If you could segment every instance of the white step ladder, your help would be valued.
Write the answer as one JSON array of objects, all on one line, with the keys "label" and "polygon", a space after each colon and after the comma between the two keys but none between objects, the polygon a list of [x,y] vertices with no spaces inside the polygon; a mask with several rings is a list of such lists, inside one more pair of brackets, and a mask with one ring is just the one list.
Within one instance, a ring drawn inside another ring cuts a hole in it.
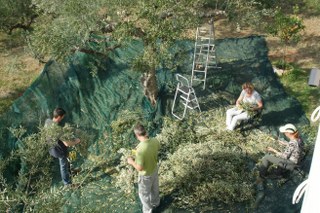
[{"label": "white step ladder", "polygon": [[207,74],[207,70],[211,68],[220,68],[222,67],[218,67],[217,63],[216,50],[214,42],[214,30],[213,19],[211,19],[210,22],[210,29],[208,29],[203,27],[201,28],[197,28],[196,34],[196,38],[194,52],[192,71],[191,81],[191,85],[193,85],[193,81],[202,81],[203,83],[203,89],[205,89],[206,83]]},{"label": "white step ladder", "polygon": [[[181,120],[185,117],[187,109],[195,110],[197,107],[201,113],[201,111],[196,95],[194,90],[189,83],[188,79],[179,74],[176,74],[176,79],[178,82],[173,102],[172,107],[172,115]],[[175,111],[176,104],[176,100],[182,103],[183,107],[183,111],[182,116],[177,115]]]}]

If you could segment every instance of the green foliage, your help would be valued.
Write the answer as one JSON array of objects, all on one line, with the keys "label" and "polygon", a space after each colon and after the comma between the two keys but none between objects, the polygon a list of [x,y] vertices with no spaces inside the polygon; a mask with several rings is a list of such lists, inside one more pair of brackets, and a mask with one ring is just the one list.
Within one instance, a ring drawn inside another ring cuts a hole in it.
[{"label": "green foliage", "polygon": [[[253,130],[248,136],[244,136],[238,132],[229,132],[225,130],[223,125],[219,125],[225,120],[225,108],[220,108],[206,112],[201,116],[196,113],[187,120],[181,121],[173,120],[169,118],[164,118],[164,124],[161,133],[156,136],[161,145],[159,174],[162,196],[172,196],[173,200],[173,205],[183,208],[195,208],[208,205],[213,202],[222,202],[228,204],[252,201],[255,194],[255,175],[252,169],[254,164],[264,155],[266,146],[280,147],[272,137],[258,130]],[[125,159],[132,154],[130,149],[125,149],[121,151],[123,154],[123,159],[122,167],[119,174],[115,175],[115,183],[123,190],[129,193],[128,196],[132,196],[132,185],[136,179],[131,168],[126,165]]]},{"label": "green foliage", "polygon": [[31,25],[32,20],[36,15],[34,8],[31,4],[32,0],[19,1],[15,0],[1,0],[0,3],[0,31],[9,32],[11,32],[15,27],[19,28],[24,27],[26,27],[26,30],[30,28],[30,23]]},{"label": "green foliage", "polygon": [[293,41],[297,42],[300,38],[300,33],[305,27],[302,21],[299,17],[295,16],[290,16],[286,15],[282,12],[279,9],[275,15],[272,23],[269,28],[269,33],[274,36],[280,38],[280,39],[283,43],[288,44],[292,41]]},{"label": "green foliage", "polygon": [[[50,145],[48,142],[48,137],[56,137],[55,128],[46,128],[40,127],[38,133],[28,134],[24,128],[21,127],[16,129],[10,128],[11,133],[17,138],[17,149],[13,151],[7,159],[0,162],[0,185],[1,189],[0,194],[0,211],[3,212],[10,210],[14,212],[33,212],[34,207],[49,198],[45,191],[50,190],[53,173],[51,166],[53,158],[50,157],[48,152]],[[66,127],[61,129],[64,136],[67,140],[73,138],[75,133],[81,140],[81,144],[78,151],[80,155],[84,156],[87,151],[90,140],[89,134],[84,135],[81,131],[75,131],[70,125],[66,125]],[[9,167],[15,167],[14,164],[19,164],[18,173],[13,183],[6,180],[7,179],[2,176]],[[62,204],[63,200],[59,197],[55,197],[54,204]],[[61,135],[61,131],[57,132]],[[53,206],[50,207],[52,210]]]},{"label": "green foliage", "polygon": [[137,122],[142,121],[142,112],[138,110],[128,111],[130,110],[124,110],[119,113],[117,119],[113,121],[112,121],[111,125],[112,131],[112,148],[110,147],[113,152],[117,152],[120,148],[129,148],[133,146],[136,140],[134,136],[133,130],[134,126]]},{"label": "green foliage", "polygon": [[310,9],[314,11],[319,13],[320,11],[320,1],[318,0],[304,0],[304,4],[305,3],[308,10],[310,10]]},{"label": "green foliage", "polygon": [[283,57],[283,61],[285,61],[287,45],[288,45],[292,42],[298,42],[300,39],[300,35],[301,31],[305,28],[302,21],[299,17],[295,15],[293,16],[287,15],[282,12],[278,10],[275,15],[273,21],[269,27],[268,30],[271,35],[279,38],[284,45]]},{"label": "green foliage", "polygon": [[135,194],[133,193],[135,192],[134,188],[134,184],[131,183],[137,183],[137,175],[136,171],[132,166],[127,163],[127,158],[129,157],[133,157],[134,155],[135,154],[131,151],[133,150],[127,149],[122,148],[117,152],[122,155],[120,161],[119,165],[117,166],[117,170],[120,172],[114,177],[116,177],[113,182],[114,183],[116,187],[120,188],[123,192],[132,198],[134,198]]},{"label": "green foliage", "polygon": [[179,145],[183,144],[187,144],[191,142],[196,143],[200,142],[195,133],[195,131],[194,126],[190,126],[186,121],[178,121],[178,122],[169,118],[165,117],[164,119],[164,123],[162,131],[156,138],[161,142],[160,154],[161,158],[165,159],[168,155],[174,153],[179,146]]},{"label": "green foliage", "polygon": [[216,149],[218,141],[209,141],[197,144],[189,144],[185,146],[181,146],[173,155],[170,155],[169,159],[161,164],[160,177],[161,188],[164,194],[172,193],[175,189],[177,204],[180,206],[187,206],[194,207],[204,202],[208,203],[214,200],[226,203],[240,202],[252,199],[253,193],[253,176],[245,170],[246,164],[246,158],[245,156],[228,149],[228,145],[223,147],[224,151]]},{"label": "green foliage", "polygon": [[[7,165],[17,163],[18,159],[20,162],[20,167],[17,179],[15,179],[16,187],[13,187],[13,185],[6,184],[4,177],[3,182],[5,190],[3,191],[3,195],[9,198],[0,201],[2,204],[3,208],[8,209],[15,211],[19,211],[22,209],[30,208],[32,204],[33,195],[37,193],[38,191],[49,188],[51,184],[51,178],[52,174],[50,170],[50,166],[51,158],[48,158],[48,146],[45,135],[41,133],[36,134],[32,134],[25,136],[26,130],[22,128],[17,129],[11,129],[12,134],[17,138],[18,149],[12,153],[12,155],[7,159],[10,159]],[[2,175],[5,170],[2,170],[1,173]],[[6,169],[4,166],[2,169]]]},{"label": "green foliage", "polygon": [[296,97],[301,104],[303,108],[303,109],[306,113],[307,117],[311,118],[310,117],[313,111],[319,104],[320,93],[319,88],[315,87],[311,87],[307,84],[310,73],[310,69],[302,69],[297,66],[298,65],[292,64],[291,65],[292,69],[288,73],[284,75],[279,78],[285,89],[288,94],[294,97]]},{"label": "green foliage", "polygon": [[254,116],[256,113],[256,112],[257,111],[253,110],[254,105],[250,103],[241,101],[238,108],[241,109],[242,109],[247,112],[250,117]]},{"label": "green foliage", "polygon": [[[99,21],[102,19],[99,12],[102,6],[100,1],[91,2],[85,1],[51,1],[49,4],[47,1],[39,0],[34,0],[33,3],[37,10],[41,15],[38,19],[37,23],[34,26],[34,30],[30,35],[30,44],[36,55],[45,56],[50,56],[56,59],[64,60],[74,52],[79,50],[81,48],[86,48],[91,49],[89,42],[91,38],[91,34],[94,32],[99,32],[101,27],[102,27]],[[104,51],[104,49],[97,46],[95,52]]]},{"label": "green foliage", "polygon": [[278,60],[273,63],[277,68],[278,68],[286,70],[291,70],[293,69],[293,65],[283,60]]}]

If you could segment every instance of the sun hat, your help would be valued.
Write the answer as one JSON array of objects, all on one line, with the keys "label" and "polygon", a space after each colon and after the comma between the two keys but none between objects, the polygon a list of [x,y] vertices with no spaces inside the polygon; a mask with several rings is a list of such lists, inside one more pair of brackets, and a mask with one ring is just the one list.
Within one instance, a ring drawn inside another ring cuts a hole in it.
[{"label": "sun hat", "polygon": [[279,130],[281,133],[286,133],[284,132],[291,133],[295,133],[297,131],[296,127],[292,124],[288,123],[290,124],[287,124],[283,126],[280,127]]}]

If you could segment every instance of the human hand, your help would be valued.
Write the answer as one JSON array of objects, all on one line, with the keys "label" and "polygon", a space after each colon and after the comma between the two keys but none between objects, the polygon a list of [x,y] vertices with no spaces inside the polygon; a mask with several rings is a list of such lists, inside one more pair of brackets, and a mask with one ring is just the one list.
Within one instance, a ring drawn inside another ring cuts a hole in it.
[{"label": "human hand", "polygon": [[79,144],[80,143],[80,139],[78,138],[75,139],[75,144]]},{"label": "human hand", "polygon": [[128,158],[127,159],[128,164],[131,164],[131,166],[134,162],[133,158],[130,157]]},{"label": "human hand", "polygon": [[272,152],[276,152],[276,150],[271,147],[267,147],[267,151]]},{"label": "human hand", "polygon": [[289,144],[283,139],[278,139],[279,144],[285,146]]}]

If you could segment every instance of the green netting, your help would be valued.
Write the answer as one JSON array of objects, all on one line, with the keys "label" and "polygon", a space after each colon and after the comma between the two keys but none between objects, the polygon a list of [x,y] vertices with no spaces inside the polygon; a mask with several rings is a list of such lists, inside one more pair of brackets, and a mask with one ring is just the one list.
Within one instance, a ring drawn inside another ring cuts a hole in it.
[{"label": "green netting", "polygon": [[[53,61],[48,62],[40,76],[27,90],[20,98],[16,100],[9,111],[1,117],[0,131],[2,136],[1,153],[2,158],[8,157],[9,152],[16,147],[17,141],[9,132],[7,128],[12,127],[25,126],[30,132],[37,131],[38,126],[43,124],[45,119],[50,116],[54,108],[58,106],[63,107],[68,113],[65,121],[75,124],[89,134],[91,139],[88,145],[88,153],[82,156],[77,165],[83,167],[83,174],[78,181],[83,183],[82,188],[75,191],[63,191],[60,195],[71,202],[62,202],[64,212],[76,212],[81,206],[91,212],[140,212],[141,206],[137,196],[129,199],[110,182],[112,178],[105,168],[94,164],[94,160],[89,156],[100,156],[102,160],[107,161],[111,151],[106,149],[105,143],[110,143],[111,125],[125,111],[136,111],[148,125],[148,129],[152,136],[161,131],[164,116],[171,116],[170,112],[176,84],[174,73],[165,69],[157,70],[158,83],[160,91],[157,105],[153,107],[143,95],[140,80],[141,73],[133,72],[130,68],[130,63],[135,56],[143,51],[143,45],[137,41],[125,48],[119,48],[111,52],[108,59],[100,60],[98,65],[92,66],[92,57],[84,54],[76,54],[68,66],[63,66]],[[218,40],[216,42],[218,61],[221,68],[209,70],[207,80],[207,87],[204,91],[201,84],[195,86],[201,109],[204,112],[220,107],[226,107],[235,101],[241,91],[241,84],[247,81],[252,81],[258,92],[262,95],[265,106],[262,115],[262,121],[259,128],[264,131],[277,135],[276,131],[280,125],[289,122],[303,126],[309,123],[296,99],[286,94],[274,73],[268,58],[268,51],[265,40],[261,37],[255,37]],[[291,212],[298,211],[299,205],[294,207],[290,205],[291,194],[286,191],[294,189],[297,183],[289,183],[287,187],[282,188],[277,192],[270,192],[275,196],[266,198],[264,206],[257,208],[257,212]],[[194,44],[192,40],[178,43],[172,52],[184,51],[186,59],[178,68],[176,73],[181,73],[185,76],[190,77]],[[213,210],[208,208],[207,212],[244,212],[247,204],[234,204],[233,206],[227,205],[221,205]],[[163,208],[170,212],[186,211],[171,208],[169,199],[164,198]],[[5,175],[14,179],[18,168],[12,167]],[[286,202],[274,204],[274,202],[281,197]],[[92,75],[93,69],[98,69],[96,75]],[[59,182],[59,175],[55,174],[55,180]]]}]

